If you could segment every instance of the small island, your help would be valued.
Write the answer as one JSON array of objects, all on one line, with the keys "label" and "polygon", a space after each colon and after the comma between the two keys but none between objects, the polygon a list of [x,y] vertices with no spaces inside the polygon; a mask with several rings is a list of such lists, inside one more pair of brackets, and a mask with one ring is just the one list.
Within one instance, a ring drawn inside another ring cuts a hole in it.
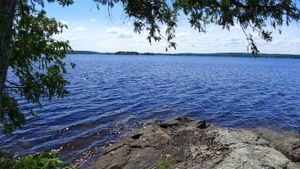
[{"label": "small island", "polygon": [[74,51],[69,51],[68,54],[104,54],[99,52],[93,51],[88,51],[76,50],[72,50]]},{"label": "small island", "polygon": [[116,55],[141,55],[137,52],[133,51],[119,51],[114,54]]}]

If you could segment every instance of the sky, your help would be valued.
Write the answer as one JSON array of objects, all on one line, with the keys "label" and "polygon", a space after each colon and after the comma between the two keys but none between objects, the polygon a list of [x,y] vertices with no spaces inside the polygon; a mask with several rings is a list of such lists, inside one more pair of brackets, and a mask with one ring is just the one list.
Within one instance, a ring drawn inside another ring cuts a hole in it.
[{"label": "sky", "polygon": [[[148,52],[165,53],[167,42],[163,40],[149,44],[146,31],[140,34],[134,33],[131,19],[126,17],[123,12],[121,4],[116,5],[113,9],[110,10],[111,16],[109,14],[107,6],[101,6],[99,11],[92,0],[75,0],[74,4],[68,7],[62,7],[54,3],[44,5],[49,17],[54,17],[59,21],[64,23],[69,27],[63,33],[54,37],[60,40],[69,40],[70,44],[74,50],[86,50],[102,52],[132,51],[143,52]],[[232,52],[248,52],[247,48],[248,44],[244,34],[239,26],[234,27],[229,31],[217,25],[210,25],[206,27],[207,33],[200,33],[191,28],[185,16],[179,16],[179,22],[176,31],[176,36],[177,50],[169,49],[167,53],[209,53]],[[288,27],[286,26],[282,27],[282,32],[280,35],[277,30],[273,32],[273,42],[267,42],[256,36],[254,36],[261,53],[296,54],[300,54],[300,23],[293,23]]]}]

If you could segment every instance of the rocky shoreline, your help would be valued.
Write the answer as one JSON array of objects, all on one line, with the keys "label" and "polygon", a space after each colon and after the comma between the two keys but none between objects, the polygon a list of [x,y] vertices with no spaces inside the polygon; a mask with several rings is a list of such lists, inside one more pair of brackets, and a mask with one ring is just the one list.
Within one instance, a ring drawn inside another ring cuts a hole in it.
[{"label": "rocky shoreline", "polygon": [[105,149],[102,154],[89,169],[153,169],[157,168],[162,169],[172,168],[177,169],[232,169],[236,168],[247,169],[295,169],[300,168],[300,136],[296,133],[290,133],[284,134],[262,129],[231,129],[218,127],[214,125],[187,117],[178,117],[176,119],[164,122],[154,122],[147,124],[144,128],[135,130],[129,133],[118,141]]}]

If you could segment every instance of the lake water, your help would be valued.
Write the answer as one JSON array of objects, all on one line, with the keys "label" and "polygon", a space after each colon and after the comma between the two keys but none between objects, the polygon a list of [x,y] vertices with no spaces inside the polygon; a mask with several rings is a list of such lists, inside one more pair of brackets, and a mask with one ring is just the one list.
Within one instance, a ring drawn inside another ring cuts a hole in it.
[{"label": "lake water", "polygon": [[46,150],[62,148],[61,156],[70,159],[86,158],[92,154],[88,151],[96,152],[108,143],[107,142],[116,138],[120,132],[126,131],[140,126],[144,121],[157,119],[162,120],[172,118],[179,115],[186,115],[227,127],[243,127],[252,128],[261,127],[294,130],[300,133],[300,59],[248,58],[216,57],[176,56],[130,56],[86,55],[70,55],[67,60],[77,63],[76,69],[70,70],[67,76],[71,83],[69,87],[71,95],[63,99],[44,103],[43,111],[35,106],[20,100],[20,104],[23,110],[33,107],[38,111],[38,118],[28,117],[26,125],[9,137],[1,135],[0,148],[23,154]]}]

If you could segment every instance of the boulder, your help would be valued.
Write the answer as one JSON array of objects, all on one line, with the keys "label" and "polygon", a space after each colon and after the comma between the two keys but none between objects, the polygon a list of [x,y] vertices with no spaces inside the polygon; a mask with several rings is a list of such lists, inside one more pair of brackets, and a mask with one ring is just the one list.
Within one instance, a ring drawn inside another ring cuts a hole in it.
[{"label": "boulder", "polygon": [[104,150],[102,154],[90,168],[93,169],[155,169],[163,162],[167,162],[175,169],[230,169],[234,168],[249,169],[259,169],[263,168],[267,169],[271,168],[276,169],[300,169],[300,165],[296,163],[299,158],[300,152],[299,147],[293,148],[288,152],[280,152],[270,140],[264,138],[261,133],[246,129],[235,129],[221,128],[205,122],[186,117],[181,117],[168,121],[162,123],[158,122],[152,123],[147,127],[133,131],[122,137],[115,143]]}]

